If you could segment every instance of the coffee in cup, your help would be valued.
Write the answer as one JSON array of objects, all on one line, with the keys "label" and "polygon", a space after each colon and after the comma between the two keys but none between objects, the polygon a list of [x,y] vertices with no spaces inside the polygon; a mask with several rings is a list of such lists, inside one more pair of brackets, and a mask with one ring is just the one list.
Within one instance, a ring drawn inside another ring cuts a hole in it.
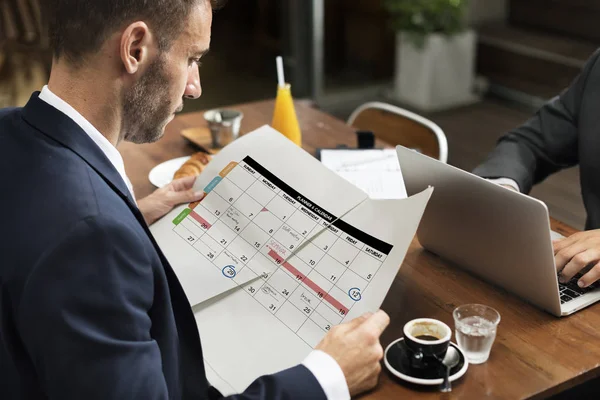
[{"label": "coffee in cup", "polygon": [[446,324],[438,320],[427,318],[421,318],[410,321],[406,323],[403,330],[404,334],[404,340],[409,353],[412,368],[426,368],[434,365],[438,365],[444,357],[450,342],[452,331]]}]

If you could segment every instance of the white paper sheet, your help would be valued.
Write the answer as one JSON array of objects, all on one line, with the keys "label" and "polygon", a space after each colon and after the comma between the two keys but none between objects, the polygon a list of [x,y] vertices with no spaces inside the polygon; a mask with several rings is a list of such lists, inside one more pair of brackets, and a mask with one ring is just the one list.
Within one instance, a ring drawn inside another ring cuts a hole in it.
[{"label": "white paper sheet", "polygon": [[321,153],[321,162],[342,177],[364,191],[373,199],[397,199],[406,198],[407,194],[395,150],[391,149],[376,150],[378,149],[361,150],[323,149]]},{"label": "white paper sheet", "polygon": [[[251,134],[245,135],[219,152],[195,182],[195,190],[204,190],[209,193],[192,212],[187,205],[178,207],[151,227],[152,232],[181,282],[191,304],[195,305],[256,278],[261,274],[269,272],[270,263],[260,263],[252,258],[257,242],[262,249],[284,224],[293,224],[298,230],[298,237],[289,239],[287,245],[296,247],[311,236],[325,229],[325,225],[303,232],[301,218],[296,217],[291,221],[287,221],[295,211],[308,206],[286,195],[275,185],[267,186],[261,179],[261,174],[257,172],[253,175],[247,172],[254,169],[242,161],[248,156],[262,168],[277,172],[277,178],[284,182],[293,182],[293,190],[297,193],[311,193],[305,203],[318,204],[320,209],[338,217],[345,214],[368,197],[365,193],[325,168],[313,156],[294,145],[287,139],[272,128],[265,126]],[[283,248],[279,255],[286,259],[295,249]],[[224,177],[219,177],[232,163],[240,163]],[[176,218],[188,215],[175,225]],[[261,229],[249,232],[258,224]]]},{"label": "white paper sheet", "polygon": [[209,381],[225,394],[243,391],[255,378],[299,364],[332,326],[351,320],[366,311],[374,311],[380,307],[398,271],[417,228],[433,189],[402,200],[372,200],[364,192],[338,176],[271,128],[263,127],[228,146],[215,157],[197,181],[197,189],[204,188],[208,195],[194,208],[181,207],[153,226],[152,230],[181,282],[194,310],[202,340]]},{"label": "white paper sheet", "polygon": [[[393,245],[388,255],[360,242],[360,250],[345,239],[349,236],[340,231],[336,240],[339,246],[334,252],[319,252],[332,238],[330,230],[323,233],[326,237],[316,237],[310,245],[311,254],[323,254],[307,275],[308,279],[297,280],[285,267],[279,267],[270,277],[246,285],[243,291],[235,291],[230,295],[216,302],[210,301],[195,307],[195,313],[204,346],[204,357],[216,375],[208,379],[227,395],[242,391],[258,376],[276,372],[300,363],[325,335],[330,327],[350,320],[367,311],[375,311],[380,307],[400,267],[433,189],[403,200],[368,200],[343,219],[354,228],[361,227],[363,235],[370,231],[380,232],[365,243],[377,239]],[[293,256],[288,263],[295,268],[305,270],[309,266]],[[227,384],[219,387],[217,379],[225,379]],[[326,293],[322,298],[317,294],[321,289]],[[352,260],[346,268],[344,260]],[[330,281],[332,276],[337,276],[335,282]],[[320,289],[313,289],[315,283]]]}]

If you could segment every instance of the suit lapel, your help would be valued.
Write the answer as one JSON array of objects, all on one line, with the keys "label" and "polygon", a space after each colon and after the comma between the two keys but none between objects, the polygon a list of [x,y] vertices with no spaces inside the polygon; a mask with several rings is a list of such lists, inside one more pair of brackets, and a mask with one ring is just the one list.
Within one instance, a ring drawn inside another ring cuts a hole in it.
[{"label": "suit lapel", "polygon": [[79,125],[63,113],[38,98],[39,93],[34,93],[22,112],[24,119],[46,136],[68,148],[75,153],[96,172],[127,205],[149,238],[163,265],[166,275],[182,350],[180,353],[183,369],[181,377],[184,393],[193,394],[196,399],[206,397],[207,383],[204,368],[202,352],[195,318],[188,300],[179,281],[167,260],[155,240],[122,178],[104,154]]},{"label": "suit lapel", "polygon": [[23,110],[24,119],[42,133],[57,142],[68,148],[74,152],[103,178],[111,187],[126,198],[128,202],[135,204],[125,183],[120,175],[102,151],[93,141],[83,129],[70,118],[63,113],[39,98],[39,92],[35,92]]}]

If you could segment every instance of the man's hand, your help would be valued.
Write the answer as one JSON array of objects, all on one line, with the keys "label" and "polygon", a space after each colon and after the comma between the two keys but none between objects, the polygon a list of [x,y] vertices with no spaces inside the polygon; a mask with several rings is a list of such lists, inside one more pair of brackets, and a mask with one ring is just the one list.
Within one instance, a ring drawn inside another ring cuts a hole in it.
[{"label": "man's hand", "polygon": [[177,205],[184,203],[189,203],[199,201],[204,195],[203,191],[194,192],[192,188],[197,177],[191,176],[172,181],[169,185],[158,189],[150,195],[138,201],[138,207],[143,215],[148,225],[153,223],[160,218],[168,213]]},{"label": "man's hand", "polygon": [[510,190],[518,192],[518,190],[514,187],[510,185],[505,184],[501,184],[499,185],[505,188],[510,189]]},{"label": "man's hand", "polygon": [[334,358],[341,368],[345,376],[351,396],[355,396],[376,386],[381,369],[380,361],[383,356],[383,349],[379,341],[379,337],[389,323],[389,316],[384,312],[380,310],[374,314],[368,313],[347,323],[333,327],[316,348],[325,352]]},{"label": "man's hand", "polygon": [[591,230],[577,233],[567,238],[561,239],[553,242],[555,261],[557,269],[560,273],[560,278],[561,283],[565,283],[572,279],[576,274],[587,266],[593,263],[593,267],[578,281],[578,286],[583,287],[589,286],[600,278],[600,230]]}]

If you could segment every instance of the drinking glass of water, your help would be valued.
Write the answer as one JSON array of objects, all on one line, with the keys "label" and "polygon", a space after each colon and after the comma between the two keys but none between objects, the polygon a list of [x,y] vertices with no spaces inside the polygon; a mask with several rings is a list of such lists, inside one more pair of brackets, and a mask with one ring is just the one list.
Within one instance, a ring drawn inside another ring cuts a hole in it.
[{"label": "drinking glass of water", "polygon": [[465,353],[470,363],[475,364],[480,364],[487,361],[496,335],[497,326],[500,321],[500,314],[494,309],[485,305],[475,304],[468,304],[457,307],[453,313],[455,325],[455,333],[458,345]]}]

